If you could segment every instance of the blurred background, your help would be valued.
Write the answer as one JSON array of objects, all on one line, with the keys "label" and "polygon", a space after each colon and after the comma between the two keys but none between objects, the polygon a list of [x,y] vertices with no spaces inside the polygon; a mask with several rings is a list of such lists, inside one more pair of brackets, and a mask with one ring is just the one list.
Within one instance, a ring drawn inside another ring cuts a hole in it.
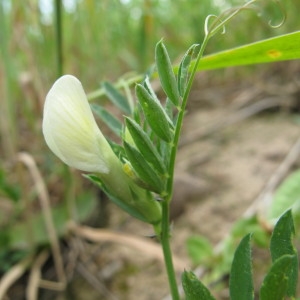
[{"label": "blurred background", "polygon": [[[104,79],[115,83],[120,77],[128,78],[145,73],[154,62],[154,46],[163,37],[173,63],[177,62],[191,44],[201,42],[204,35],[204,24],[206,16],[210,14],[218,15],[226,9],[244,3],[238,0],[175,0],[64,0],[28,0],[24,1],[0,0],[0,276],[6,274],[15,265],[34,255],[24,271],[28,272],[34,264],[41,250],[54,246],[45,233],[44,220],[48,211],[51,215],[60,238],[66,235],[66,224],[72,220],[98,227],[113,223],[132,229],[131,225],[124,225],[125,215],[114,217],[109,221],[110,210],[100,198],[99,191],[90,185],[79,172],[70,170],[54,157],[45,144],[41,131],[42,112],[45,96],[55,80],[62,74],[73,74],[79,78],[87,92],[96,91]],[[191,98],[190,110],[210,110],[217,107],[217,114],[201,116],[202,120],[215,121],[227,114],[226,107],[237,99],[246,103],[245,99],[238,96],[252,89],[253,84],[261,89],[251,99],[268,93],[280,84],[286,85],[299,77],[299,63],[279,63],[274,65],[230,69],[199,74]],[[205,53],[209,54],[293,31],[299,30],[300,1],[288,0],[277,5],[272,1],[263,1],[257,4],[256,10],[244,11],[228,24],[225,35],[216,35],[209,43]],[[28,281],[28,273],[19,280],[15,279],[9,299],[23,299]],[[75,240],[67,239],[60,242],[63,261],[68,261],[64,252],[80,248]],[[101,288],[95,299],[128,299],[115,293],[114,298],[106,288]],[[42,271],[52,270],[48,278],[57,280],[57,269],[53,271],[53,259],[50,254],[46,260],[48,264]],[[209,171],[204,181],[205,187],[209,186],[211,177],[217,173],[218,180],[223,181],[224,174]],[[288,19],[281,27],[274,29],[268,25],[269,21],[275,25],[281,23],[284,13]],[[300,92],[279,89],[278,93],[290,96]],[[123,276],[137,272],[137,267],[129,267]],[[121,280],[118,287],[124,294],[128,286],[123,289]],[[299,108],[296,103],[289,111],[296,112]],[[195,128],[194,119],[190,117],[190,128]],[[61,299],[80,299],[65,295]],[[188,182],[189,178],[182,177],[180,182]],[[84,273],[84,267],[79,267],[82,278]],[[194,195],[200,191],[197,182]],[[37,299],[48,299],[46,293]],[[274,109],[277,113],[281,105],[277,105]],[[76,278],[69,275],[68,280]],[[107,275],[111,282],[113,276]],[[142,234],[150,233],[145,229]],[[188,126],[184,134],[189,133]],[[90,296],[82,299],[94,299]],[[273,85],[268,85],[269,79]]]}]

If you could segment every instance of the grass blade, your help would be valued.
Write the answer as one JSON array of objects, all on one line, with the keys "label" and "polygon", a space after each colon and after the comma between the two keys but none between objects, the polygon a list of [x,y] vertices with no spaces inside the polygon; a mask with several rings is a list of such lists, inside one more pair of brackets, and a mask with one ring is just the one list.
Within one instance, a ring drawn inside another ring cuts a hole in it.
[{"label": "grass blade", "polygon": [[[279,36],[231,49],[203,57],[198,67],[198,71],[203,70],[207,70],[223,68],[236,66],[257,64],[264,63],[269,63],[279,61],[299,59],[300,57],[300,50],[299,46],[300,42],[300,31],[295,32]],[[195,64],[194,60],[191,65]]]}]

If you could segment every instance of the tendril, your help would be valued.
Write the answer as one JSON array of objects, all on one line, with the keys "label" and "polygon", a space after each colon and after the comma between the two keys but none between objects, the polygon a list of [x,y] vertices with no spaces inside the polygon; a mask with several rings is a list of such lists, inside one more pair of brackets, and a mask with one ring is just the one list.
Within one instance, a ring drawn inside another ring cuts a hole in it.
[{"label": "tendril", "polygon": [[[215,28],[218,30],[221,28],[216,28],[216,27],[218,24],[218,22],[220,26],[221,25],[222,30],[221,34],[224,34],[226,31],[225,25],[221,23],[223,22],[221,18],[215,15],[214,15],[210,14],[212,15],[208,15],[205,20],[204,29],[205,35],[208,36]],[[209,21],[212,19],[214,19],[214,22],[210,25],[209,26]],[[215,31],[214,35],[216,33]]]},{"label": "tendril", "polygon": [[[239,13],[244,10],[248,10],[255,11],[259,16],[259,8],[252,5],[257,2],[263,0],[251,0],[241,6],[229,9],[222,13],[218,16],[212,14],[207,16],[205,20],[204,29],[205,35],[208,39],[217,33],[217,32],[221,30],[221,34],[223,34],[227,31],[225,26],[233,17]],[[286,14],[285,10],[279,0],[272,0],[273,3],[278,6],[282,14],[282,19],[279,24],[273,25],[271,19],[267,24],[272,28],[277,28],[283,25],[286,19]],[[212,23],[210,21],[213,19]]]},{"label": "tendril", "polygon": [[278,7],[282,15],[282,18],[280,23],[276,25],[272,25],[272,20],[269,20],[268,25],[272,28],[278,28],[282,26],[285,22],[287,17],[286,12],[286,10],[284,8],[282,4],[279,0],[273,0],[274,4]]}]

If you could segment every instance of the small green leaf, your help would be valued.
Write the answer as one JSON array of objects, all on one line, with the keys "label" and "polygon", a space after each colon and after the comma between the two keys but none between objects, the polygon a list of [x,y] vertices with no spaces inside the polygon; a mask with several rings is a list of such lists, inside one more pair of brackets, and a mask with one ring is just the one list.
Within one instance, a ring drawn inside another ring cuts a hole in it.
[{"label": "small green leaf", "polygon": [[173,103],[176,106],[180,105],[179,104],[181,99],[175,77],[170,59],[166,49],[162,41],[161,41],[157,43],[155,50],[155,57],[156,65],[161,84],[164,91],[168,97]]},{"label": "small green leaf", "polygon": [[213,254],[213,248],[210,242],[205,238],[201,236],[191,236],[186,240],[187,249],[189,256],[194,264],[205,264],[206,261],[207,263],[208,258],[212,256]]},{"label": "small green leaf", "polygon": [[182,275],[182,283],[184,291],[186,296],[186,300],[215,300],[215,298],[211,295],[210,291],[206,288],[204,284],[200,282],[193,272],[184,271]]},{"label": "small green leaf", "polygon": [[280,218],[275,226],[271,239],[270,248],[273,263],[278,259],[284,255],[288,254],[293,256],[293,260],[289,270],[287,271],[288,281],[287,296],[292,297],[296,295],[297,284],[298,280],[298,261],[297,252],[292,243],[292,238],[295,234],[294,225],[291,210],[289,210]]},{"label": "small green leaf", "polygon": [[179,66],[178,73],[178,80],[177,78],[178,84],[178,89],[181,96],[183,96],[185,92],[186,86],[188,79],[189,68],[194,54],[195,50],[198,45],[199,44],[193,44],[187,51],[183,57]]},{"label": "small green leaf", "polygon": [[[144,80],[143,85],[148,92],[156,103],[160,106],[161,106],[161,108],[164,113],[167,120],[172,128],[174,127],[173,123],[169,116],[169,115],[166,111],[162,106],[155,93],[149,81],[149,79],[148,77]],[[167,100],[169,100],[170,99],[168,97]],[[172,104],[172,108],[173,110],[173,106]],[[169,102],[171,101],[167,101]]]},{"label": "small green leaf", "polygon": [[[30,216],[30,222],[31,226],[30,235],[30,239],[28,239],[28,229],[26,219],[14,220],[12,224],[5,229],[8,236],[8,242],[7,249],[30,249],[31,252],[33,246],[38,247],[42,245],[49,245],[50,241],[45,225],[45,219],[42,211],[38,211]],[[96,199],[94,193],[88,192],[78,196],[74,200],[74,211],[76,215],[76,222],[82,222],[95,210],[96,204]],[[51,209],[51,213],[55,227],[55,231],[59,238],[66,235],[69,230],[67,225],[70,218],[69,211],[64,202],[62,202]],[[2,251],[4,245],[0,245]]]},{"label": "small green leaf", "polygon": [[15,202],[17,202],[20,198],[20,193],[19,186],[15,185],[16,184],[11,184],[6,181],[6,176],[4,172],[0,168],[0,192],[1,192],[5,195],[11,200]]},{"label": "small green leaf", "polygon": [[235,222],[231,231],[231,236],[234,238],[240,238],[244,236],[248,233],[250,232],[252,233],[251,237],[252,241],[258,245],[258,246],[266,248],[269,246],[269,242],[270,236],[268,232],[262,227],[260,222],[258,219],[257,215],[253,215],[253,216],[246,218],[242,218]]},{"label": "small green leaf", "polygon": [[126,114],[131,115],[131,109],[129,103],[125,97],[110,83],[108,82],[103,82],[102,85],[104,89],[106,94],[113,104],[114,104]]},{"label": "small green leaf", "polygon": [[289,210],[284,214],[282,215],[276,224],[273,231],[271,239],[270,248],[272,259],[273,262],[279,258],[283,255],[288,254],[292,255],[295,254],[295,250],[292,243],[292,238],[295,234],[295,230],[291,212],[291,210]]},{"label": "small green leaf", "polygon": [[162,107],[149,93],[143,85],[137,83],[136,88],[136,94],[143,110],[145,117],[149,124],[152,130],[162,139],[167,142],[171,142],[173,134],[171,130],[170,125],[166,117],[166,115]]},{"label": "small green leaf", "polygon": [[146,161],[141,153],[135,148],[129,144],[124,141],[124,148],[127,155],[127,157],[131,164],[133,168],[142,181],[148,185],[152,190],[153,191],[159,194],[164,190],[164,183],[161,178]]},{"label": "small green leaf", "polygon": [[262,284],[260,291],[260,300],[280,300],[285,299],[286,294],[288,289],[289,273],[290,268],[294,261],[294,255],[284,255],[275,261],[271,267]]},{"label": "small green leaf", "polygon": [[161,157],[149,137],[143,130],[140,125],[135,122],[135,121],[128,117],[125,118],[126,125],[133,139],[135,144],[141,153],[144,157],[161,175],[165,175],[167,173],[165,164],[164,163]]},{"label": "small green leaf", "polygon": [[117,136],[121,136],[120,135],[122,131],[122,125],[120,121],[111,114],[105,109],[101,106],[96,104],[91,104],[91,107],[94,112]]},{"label": "small green leaf", "polygon": [[251,238],[251,234],[247,234],[242,240],[237,248],[235,252],[230,274],[230,300],[239,300],[241,299],[250,300],[254,299],[254,291],[252,275],[251,254],[251,243],[250,245]]},{"label": "small green leaf", "polygon": [[288,176],[281,184],[276,191],[271,205],[270,214],[270,218],[277,218],[281,215],[288,209],[294,206],[299,206],[300,202],[300,170],[297,170]]}]

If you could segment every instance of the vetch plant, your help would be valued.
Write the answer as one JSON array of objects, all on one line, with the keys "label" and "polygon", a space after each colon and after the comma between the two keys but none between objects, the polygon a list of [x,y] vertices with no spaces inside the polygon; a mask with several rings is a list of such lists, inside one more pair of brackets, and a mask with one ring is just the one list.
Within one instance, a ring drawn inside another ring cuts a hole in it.
[{"label": "vetch plant", "polygon": [[[94,118],[85,93],[79,80],[68,74],[57,80],[47,95],[44,110],[43,131],[46,142],[51,150],[67,165],[89,173],[85,176],[102,188],[111,200],[131,215],[147,223],[152,224],[162,247],[172,298],[176,300],[180,298],[172,260],[172,255],[169,242],[170,238],[169,212],[172,197],[175,162],[182,125],[188,98],[199,63],[209,39],[218,32],[223,31],[227,22],[242,10],[250,7],[255,1],[249,1],[242,7],[229,11],[218,17],[209,15],[205,24],[205,37],[201,45],[192,45],[183,56],[176,75],[163,41],[158,42],[155,49],[155,61],[157,74],[166,97],[164,102],[160,101],[152,88],[148,77],[135,85],[136,102],[135,106],[108,83],[103,84],[107,94],[125,115],[123,125],[102,108],[94,105],[93,108],[121,139],[122,145],[116,144],[105,138],[98,127]],[[232,299],[253,299],[253,283],[248,277],[252,275],[251,270],[249,243],[251,235],[247,235],[237,250],[232,269],[232,275],[230,283]],[[190,272],[184,272],[182,278],[186,299],[214,299],[206,287]],[[281,279],[287,281],[287,288],[280,295],[294,296],[295,292],[294,283],[297,271],[281,273],[280,267],[273,267],[268,278],[275,278],[280,273],[279,287],[282,283]],[[295,265],[297,261],[295,251],[290,246],[287,251],[277,252],[273,261],[279,266],[286,263]],[[261,291],[262,299],[271,299],[264,296],[267,289],[276,289],[269,283],[273,279],[267,279]],[[241,284],[245,285],[245,297],[238,298],[238,290]],[[290,245],[293,227],[289,226],[290,230],[284,232]],[[275,244],[281,244],[276,237]],[[292,222],[289,215],[288,224]],[[283,230],[278,232],[283,235]]]}]

